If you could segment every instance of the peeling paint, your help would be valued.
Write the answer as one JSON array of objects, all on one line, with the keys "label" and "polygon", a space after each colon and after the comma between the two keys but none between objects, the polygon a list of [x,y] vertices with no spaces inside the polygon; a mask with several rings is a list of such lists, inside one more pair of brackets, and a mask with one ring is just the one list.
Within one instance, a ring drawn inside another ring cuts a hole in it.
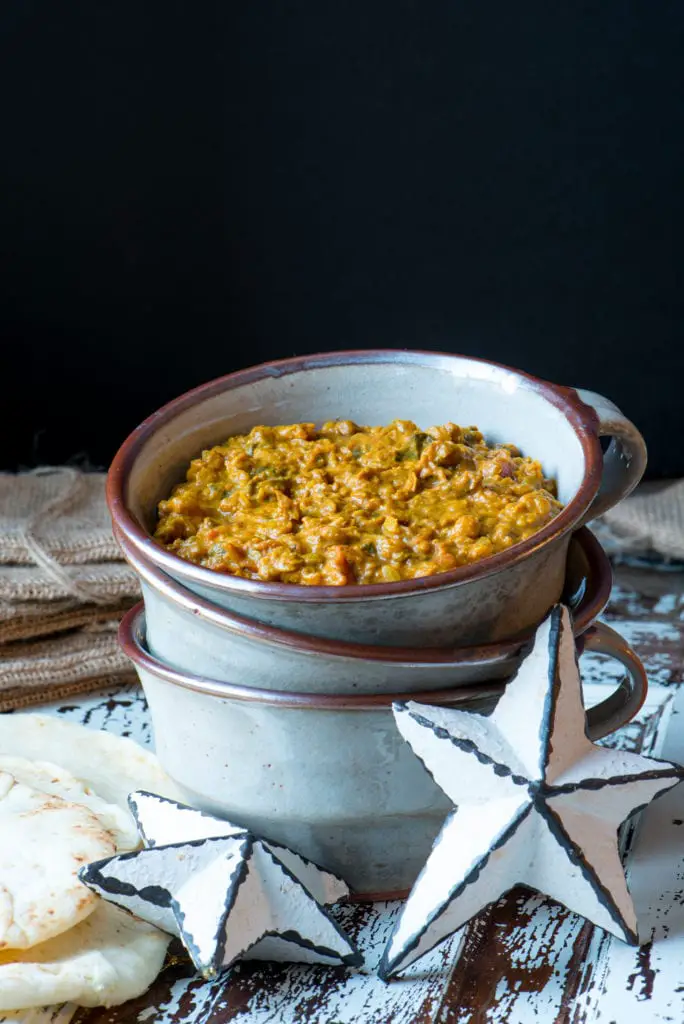
[{"label": "peeling paint", "polygon": [[[628,881],[649,943],[636,949],[622,943],[551,901],[524,889],[515,890],[388,985],[373,974],[400,907],[399,903],[338,905],[334,913],[366,954],[366,969],[355,971],[246,962],[209,983],[191,975],[190,964],[169,965],[146,995],[119,1008],[79,1011],[71,1024],[313,1024],[612,1024],[660,1024],[684,1020],[684,858],[682,854],[684,785],[664,797],[620,832],[628,865]],[[674,717],[684,712],[684,691],[677,690],[684,678],[683,621],[684,575],[621,569],[605,619],[629,641],[643,660],[651,685],[645,707],[636,719],[604,743],[684,761],[684,730],[668,728]],[[141,690],[131,686],[40,709],[87,725],[130,735],[143,745],[153,742],[148,711]],[[588,653],[581,663],[588,703],[600,701],[622,675],[622,667]],[[69,1018],[53,1008],[16,1024],[68,1024]]]}]

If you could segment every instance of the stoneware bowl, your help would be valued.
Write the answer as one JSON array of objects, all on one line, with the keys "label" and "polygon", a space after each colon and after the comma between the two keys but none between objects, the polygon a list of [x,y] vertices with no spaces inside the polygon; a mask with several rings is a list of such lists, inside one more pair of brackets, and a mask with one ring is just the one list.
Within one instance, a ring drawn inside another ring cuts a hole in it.
[{"label": "stoneware bowl", "polygon": [[[130,435],[115,457],[108,477],[108,501],[112,519],[132,550],[195,593],[224,608],[268,624],[323,637],[389,645],[443,646],[486,643],[518,637],[538,623],[562,593],[568,542],[575,528],[620,501],[640,480],[646,462],[645,443],[637,430],[609,400],[589,392],[555,385],[488,361],[442,354],[394,350],[328,353],[267,364],[217,379],[184,395],[153,414]],[[536,535],[491,558],[430,577],[386,584],[315,587],[246,580],[196,566],[164,550],[152,538],[156,505],[183,477],[189,461],[205,448],[261,423],[321,422],[337,417],[350,418],[361,424],[383,425],[395,418],[412,419],[422,428],[449,421],[480,427],[489,442],[512,442],[541,461],[547,475],[556,478],[564,510]],[[604,455],[599,438],[612,438]]]},{"label": "stoneware bowl", "polygon": [[[157,753],[164,768],[180,786],[188,802],[286,844],[346,878],[353,889],[367,899],[395,896],[412,886],[450,805],[394,727],[391,705],[409,694],[343,694],[300,693],[251,688],[180,672],[151,656],[145,646],[144,613],[140,604],[122,622],[119,633],[123,648],[136,667],[151,710]],[[619,658],[627,667],[631,681],[588,712],[588,731],[596,739],[629,720],[645,697],[647,683],[640,661],[617,634],[604,625],[589,628],[584,644]],[[421,692],[421,701],[433,704],[454,704],[487,713],[503,685]]]},{"label": "stoneware bowl", "polygon": [[[260,624],[220,608],[194,594],[136,555],[121,538],[122,550],[140,577],[146,609],[146,645],[151,654],[174,668],[197,675],[256,688],[342,694],[432,690],[466,686],[509,678],[519,663],[525,643],[519,640],[456,648],[419,648],[374,646],[307,636]],[[579,636],[598,617],[608,601],[612,580],[610,562],[589,529],[581,528],[570,542],[563,599],[573,608],[574,633]]]}]

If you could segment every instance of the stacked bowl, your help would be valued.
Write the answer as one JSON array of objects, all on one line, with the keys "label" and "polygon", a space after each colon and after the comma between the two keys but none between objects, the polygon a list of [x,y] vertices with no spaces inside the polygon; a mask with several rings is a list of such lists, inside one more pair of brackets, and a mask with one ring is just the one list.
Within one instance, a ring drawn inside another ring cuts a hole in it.
[{"label": "stacked bowl", "polygon": [[[343,876],[363,899],[392,896],[411,887],[450,806],[393,726],[392,702],[409,699],[488,712],[519,663],[537,625],[557,600],[571,605],[579,652],[589,647],[616,658],[628,669],[624,682],[587,716],[590,736],[603,736],[631,718],[645,697],[646,680],[639,660],[615,632],[595,621],[607,602],[612,582],[609,561],[584,523],[620,501],[638,483],[645,466],[645,443],[636,429],[608,400],[592,393],[556,386],[488,361],[407,350],[318,354],[257,367],[208,383],[161,408],[133,432],[114,459],[108,479],[108,501],[118,541],[141,580],[144,600],[121,624],[121,642],[137,669],[150,704],[159,758],[192,803],[285,844]],[[540,460],[547,476],[556,479],[563,510],[533,536],[481,561],[430,576],[382,584],[314,586],[266,582],[219,573],[179,558],[153,539],[157,505],[184,476],[190,460],[209,447],[255,426],[327,421],[337,416],[372,425],[408,418],[423,427],[452,420],[479,426],[489,443],[511,441]]]}]

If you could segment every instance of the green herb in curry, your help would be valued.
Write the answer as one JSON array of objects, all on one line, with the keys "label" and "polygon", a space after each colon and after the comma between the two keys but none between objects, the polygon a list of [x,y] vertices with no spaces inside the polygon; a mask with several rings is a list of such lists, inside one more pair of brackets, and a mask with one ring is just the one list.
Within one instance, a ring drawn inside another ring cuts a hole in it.
[{"label": "green herb in curry", "polygon": [[246,578],[309,585],[334,585],[383,583],[431,575],[483,559],[529,537],[553,519],[561,509],[554,480],[545,479],[539,462],[521,455],[514,445],[487,446],[477,427],[461,428],[451,423],[421,431],[410,421],[396,420],[384,427],[360,427],[348,420],[327,422],[318,430],[313,423],[258,427],[203,452],[190,466],[186,478],[158,508],[159,518],[155,536],[167,549],[196,564]]}]

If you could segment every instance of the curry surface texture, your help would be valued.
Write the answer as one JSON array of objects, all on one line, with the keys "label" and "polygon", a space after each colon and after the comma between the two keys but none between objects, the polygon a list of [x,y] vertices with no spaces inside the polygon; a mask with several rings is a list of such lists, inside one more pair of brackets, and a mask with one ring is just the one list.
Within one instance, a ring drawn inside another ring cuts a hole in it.
[{"label": "curry surface texture", "polygon": [[205,451],[191,463],[186,478],[158,508],[157,540],[180,557],[211,569],[251,579],[309,585],[332,585],[384,583],[431,575],[488,557],[534,534],[561,511],[554,480],[545,479],[539,462],[524,456],[512,445],[489,447],[476,427],[462,428],[451,423],[421,431],[410,421],[396,420],[384,427],[362,427],[342,419],[317,428],[311,423],[256,428]]}]

